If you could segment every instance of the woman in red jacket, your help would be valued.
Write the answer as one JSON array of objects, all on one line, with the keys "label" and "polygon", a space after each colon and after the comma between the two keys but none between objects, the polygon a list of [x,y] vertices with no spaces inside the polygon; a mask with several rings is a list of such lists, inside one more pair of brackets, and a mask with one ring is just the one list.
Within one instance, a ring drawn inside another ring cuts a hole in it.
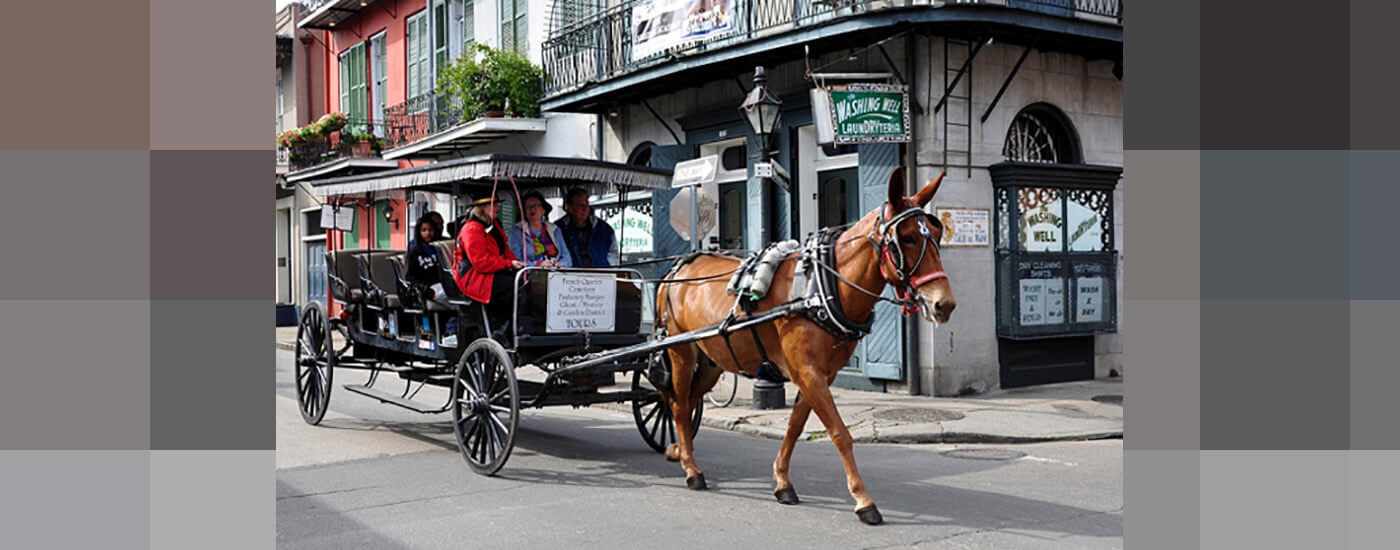
[{"label": "woman in red jacket", "polygon": [[510,308],[515,272],[524,266],[510,251],[507,245],[505,233],[498,220],[501,202],[491,197],[476,200],[467,220],[459,231],[456,240],[456,282],[464,294],[471,299],[485,305],[493,325],[509,319],[512,313]]}]

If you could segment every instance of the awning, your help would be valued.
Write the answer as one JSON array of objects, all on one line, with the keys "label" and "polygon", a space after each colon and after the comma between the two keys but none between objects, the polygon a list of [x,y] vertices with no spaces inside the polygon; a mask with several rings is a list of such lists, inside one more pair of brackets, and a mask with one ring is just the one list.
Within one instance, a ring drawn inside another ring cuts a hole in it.
[{"label": "awning", "polygon": [[646,167],[586,159],[500,154],[490,154],[458,159],[417,167],[360,175],[308,181],[312,192],[317,197],[356,195],[398,189],[412,189],[445,192],[452,191],[454,184],[479,188],[492,186],[494,179],[502,186],[509,186],[508,174],[520,187],[553,188],[581,186],[598,195],[613,192],[612,186],[623,186],[633,189],[664,189],[670,187],[671,171]]}]

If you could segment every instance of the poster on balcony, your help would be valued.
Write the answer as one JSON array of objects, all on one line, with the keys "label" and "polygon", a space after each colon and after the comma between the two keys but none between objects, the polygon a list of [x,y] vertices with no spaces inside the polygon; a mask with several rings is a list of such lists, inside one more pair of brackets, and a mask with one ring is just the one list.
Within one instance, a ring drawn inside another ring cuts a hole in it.
[{"label": "poster on balcony", "polygon": [[632,33],[632,60],[637,61],[676,47],[716,37],[734,29],[734,0],[642,0],[633,7],[630,25]]}]

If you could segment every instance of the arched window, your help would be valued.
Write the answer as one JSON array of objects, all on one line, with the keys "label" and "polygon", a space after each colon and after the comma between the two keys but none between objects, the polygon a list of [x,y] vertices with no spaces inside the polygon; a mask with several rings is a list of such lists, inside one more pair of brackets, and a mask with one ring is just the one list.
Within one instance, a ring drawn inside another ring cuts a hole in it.
[{"label": "arched window", "polygon": [[627,160],[627,164],[641,166],[650,166],[650,162],[652,154],[652,148],[655,144],[650,141],[646,141],[636,146],[629,155]]},{"label": "arched window", "polygon": [[1082,160],[1078,137],[1067,117],[1058,109],[1046,103],[1037,103],[1026,107],[1014,118],[1010,126],[1003,149],[1003,154],[1008,161],[1066,164],[1080,164]]}]

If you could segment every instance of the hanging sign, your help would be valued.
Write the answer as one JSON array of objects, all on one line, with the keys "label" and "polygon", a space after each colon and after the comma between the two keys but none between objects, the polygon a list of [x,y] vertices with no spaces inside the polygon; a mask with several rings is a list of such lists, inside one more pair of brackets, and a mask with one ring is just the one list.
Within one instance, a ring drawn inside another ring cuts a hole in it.
[{"label": "hanging sign", "polygon": [[616,278],[613,274],[594,274],[550,271],[548,275],[547,288],[548,307],[547,311],[546,330],[551,333],[566,332],[611,332],[615,330]]},{"label": "hanging sign", "polygon": [[940,246],[990,246],[990,211],[986,209],[952,208],[936,208],[935,213],[944,228],[940,240]]},{"label": "hanging sign", "polygon": [[865,83],[854,83],[810,90],[818,144],[903,143],[910,141],[910,117],[907,85]]},{"label": "hanging sign", "polygon": [[709,40],[734,30],[734,0],[642,0],[631,7],[632,60],[637,61],[669,49],[688,45],[704,40]]},{"label": "hanging sign", "polygon": [[337,208],[331,205],[322,205],[320,223],[322,229],[336,229],[342,231],[350,231],[354,230],[354,215],[357,207],[350,205]]}]

